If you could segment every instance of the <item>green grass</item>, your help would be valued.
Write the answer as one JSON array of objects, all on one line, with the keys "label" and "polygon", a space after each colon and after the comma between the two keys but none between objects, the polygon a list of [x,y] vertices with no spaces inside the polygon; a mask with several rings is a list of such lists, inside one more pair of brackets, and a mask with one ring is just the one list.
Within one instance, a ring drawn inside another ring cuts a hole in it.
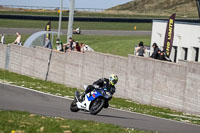
[{"label": "green grass", "polygon": [[[132,23],[108,22],[86,22],[74,21],[74,25],[73,26],[74,28],[79,27],[81,27],[82,30],[126,30],[130,31],[134,30],[134,26],[136,26],[138,31],[151,31],[152,27],[152,23]],[[48,21],[36,20],[26,20],[8,19],[0,19],[0,27],[3,28],[33,28],[44,29],[44,28]],[[58,27],[58,21],[52,21],[52,29],[57,29]],[[62,21],[62,29],[67,29],[68,23],[67,21]]]},{"label": "green grass", "polygon": [[134,50],[134,46],[138,44],[141,41],[143,41],[146,46],[149,46],[150,42],[150,36],[106,36],[84,35],[77,35],[73,37],[75,38],[73,39],[80,41],[78,42],[83,42],[87,44],[93,48],[94,50],[99,52],[108,53],[116,55],[124,56],[128,56],[128,54],[133,54]]},{"label": "green grass", "polygon": [[[126,99],[116,98],[115,97],[110,101],[111,106],[117,108],[126,110],[150,115],[173,120],[182,121],[195,124],[199,124],[200,126],[200,116],[197,116],[180,112],[175,111],[167,108],[162,108],[149,105],[140,104]],[[64,85],[51,82],[47,81],[43,81],[38,79],[29,77],[27,76],[21,75],[11,72],[0,69],[0,82],[4,82],[12,84],[29,88],[36,90],[42,91],[48,93],[54,94],[55,95],[73,97],[74,93],[77,89],[75,88],[71,88]]]},{"label": "green grass", "polygon": [[12,84],[19,85],[17,86],[22,86],[36,90],[41,91],[48,93],[50,93],[56,95],[69,96],[73,97],[74,96],[74,92],[78,89],[74,88],[71,88],[61,84],[56,84],[52,82],[47,82],[36,78],[32,78],[22,75],[21,75],[14,73],[6,71],[0,69],[0,81],[4,82],[8,82]]},{"label": "green grass", "polygon": [[[96,51],[99,52],[107,53],[122,56],[128,56],[128,54],[133,54],[134,52],[134,46],[138,44],[141,41],[143,41],[146,46],[149,46],[150,42],[150,36],[115,36],[97,35],[73,35],[73,38],[77,41],[82,42],[89,45],[90,46]],[[16,37],[15,35],[8,35],[6,36],[5,37],[6,43],[10,43],[13,42]],[[66,43],[66,35],[62,35],[60,39],[64,42],[62,43]],[[25,41],[29,35],[22,35],[22,42],[26,42]],[[55,38],[54,40],[54,49],[55,47]]]},{"label": "green grass", "polygon": [[95,132],[100,133],[154,133],[150,131],[133,130],[127,128],[123,128],[109,124],[99,123],[91,121],[77,120],[73,120],[65,119],[57,117],[49,117],[32,114],[26,112],[12,111],[4,111],[0,110],[0,133],[25,133],[23,132],[30,133],[40,132],[47,133],[91,133]]},{"label": "green grass", "polygon": [[[13,43],[15,40],[17,36],[15,35],[5,35],[5,38],[6,44]],[[30,35],[26,34],[22,34],[22,39],[20,40],[24,43],[26,40]],[[0,34],[0,36],[1,36],[1,35]]]}]

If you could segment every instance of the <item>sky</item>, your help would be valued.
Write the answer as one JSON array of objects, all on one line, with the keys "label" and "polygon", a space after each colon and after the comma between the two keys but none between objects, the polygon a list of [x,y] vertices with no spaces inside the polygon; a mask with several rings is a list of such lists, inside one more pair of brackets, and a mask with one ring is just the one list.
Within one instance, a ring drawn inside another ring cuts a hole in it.
[{"label": "sky", "polygon": [[[75,0],[75,8],[94,8],[105,9],[118,5],[126,3],[133,0]],[[60,0],[0,0],[0,5],[12,5],[29,6],[36,6],[53,7],[59,7],[60,5]],[[65,7],[69,7],[69,0],[63,0],[63,6]]]}]

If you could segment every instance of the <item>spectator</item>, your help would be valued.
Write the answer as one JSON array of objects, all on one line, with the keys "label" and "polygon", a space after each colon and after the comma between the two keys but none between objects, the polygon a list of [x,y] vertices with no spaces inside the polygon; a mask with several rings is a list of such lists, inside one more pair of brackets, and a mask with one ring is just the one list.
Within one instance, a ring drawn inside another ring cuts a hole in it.
[{"label": "spectator", "polygon": [[72,51],[74,47],[74,41],[71,36],[69,39],[69,42],[64,44],[63,46],[64,52],[68,51]]},{"label": "spectator", "polygon": [[1,44],[5,44],[5,38],[3,34],[1,36],[1,43],[0,41]]},{"label": "spectator", "polygon": [[69,43],[66,43],[64,44],[63,45],[64,52],[71,51]]},{"label": "spectator", "polygon": [[44,47],[47,48],[52,49],[52,45],[51,42],[47,36],[45,39],[45,43]]},{"label": "spectator", "polygon": [[75,46],[74,41],[71,36],[69,39],[69,42],[68,42],[64,44],[63,43],[63,48],[64,52],[71,51],[73,50]]},{"label": "spectator", "polygon": [[73,41],[72,50],[72,51],[76,51],[76,45],[78,41],[72,40]]},{"label": "spectator", "polygon": [[172,62],[170,58],[167,57],[164,51],[158,50],[158,59],[161,60]]},{"label": "spectator", "polygon": [[156,59],[158,59],[158,54],[159,56],[158,51],[160,50],[155,42],[154,44],[153,42],[152,48],[153,46],[154,50],[151,56],[149,57]]},{"label": "spectator", "polygon": [[69,46],[70,50],[73,50],[73,45],[74,41],[71,36],[69,39]]},{"label": "spectator", "polygon": [[84,44],[84,48],[83,46],[84,52],[87,51],[93,51],[91,52],[95,51],[89,46]]},{"label": "spectator", "polygon": [[76,46],[75,47],[76,51],[81,52],[81,48],[78,41],[76,41]]},{"label": "spectator", "polygon": [[73,32],[73,34],[81,34],[81,30],[79,26],[78,28],[76,28]]},{"label": "spectator", "polygon": [[15,41],[13,43],[21,46],[22,45],[21,38],[21,34],[18,32],[16,32],[17,37]]},{"label": "spectator", "polygon": [[85,45],[84,43],[80,43],[80,51],[84,53],[84,49]]},{"label": "spectator", "polygon": [[57,51],[59,51],[63,52],[64,50],[63,51],[63,46],[62,41],[59,40],[61,39],[57,39],[56,42],[56,47]]},{"label": "spectator", "polygon": [[136,49],[136,55],[141,56],[143,57],[145,52],[145,50],[143,42],[141,41],[138,45],[138,47]]}]

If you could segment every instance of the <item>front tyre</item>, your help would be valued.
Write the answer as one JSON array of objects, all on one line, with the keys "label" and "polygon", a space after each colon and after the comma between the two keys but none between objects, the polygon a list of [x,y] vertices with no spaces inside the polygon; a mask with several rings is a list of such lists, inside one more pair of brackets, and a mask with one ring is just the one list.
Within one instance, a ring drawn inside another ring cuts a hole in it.
[{"label": "front tyre", "polygon": [[104,106],[105,102],[105,99],[100,97],[96,99],[95,99],[92,104],[89,111],[90,111],[90,114],[95,115],[101,111]]},{"label": "front tyre", "polygon": [[73,100],[70,106],[70,110],[73,112],[78,112],[80,110],[77,106],[76,102],[78,101],[74,100]]}]

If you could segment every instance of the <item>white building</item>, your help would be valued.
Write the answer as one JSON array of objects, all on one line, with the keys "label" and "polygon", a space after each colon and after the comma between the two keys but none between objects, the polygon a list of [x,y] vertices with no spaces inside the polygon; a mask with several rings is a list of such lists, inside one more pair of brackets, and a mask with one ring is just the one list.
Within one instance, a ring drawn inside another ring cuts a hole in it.
[{"label": "white building", "polygon": [[[176,20],[175,25],[174,34],[174,38],[173,45],[170,57],[171,60],[175,62],[178,62],[179,59],[184,60],[195,61],[200,62],[200,50],[199,52],[200,46],[200,24],[195,23],[177,22]],[[164,43],[165,33],[166,31],[167,21],[155,20],[154,19],[152,29],[151,45],[155,42],[162,50]],[[153,50],[152,48],[151,46],[151,48],[151,54]]]}]

